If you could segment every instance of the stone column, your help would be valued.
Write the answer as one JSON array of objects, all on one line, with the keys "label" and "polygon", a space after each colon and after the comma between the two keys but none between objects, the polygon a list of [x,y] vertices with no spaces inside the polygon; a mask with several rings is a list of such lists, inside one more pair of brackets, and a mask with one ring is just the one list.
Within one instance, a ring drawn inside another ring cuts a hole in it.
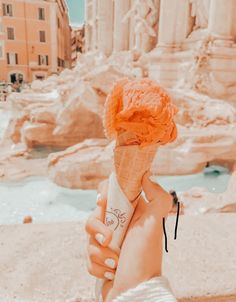
[{"label": "stone column", "polygon": [[98,45],[97,46],[98,41],[97,36],[97,22],[98,24],[97,19],[97,0],[92,0],[92,50],[96,50]]},{"label": "stone column", "polygon": [[[134,33],[135,25],[135,21],[133,16],[132,15],[129,19],[129,50],[133,49],[135,45],[135,31]],[[130,0],[130,8],[132,8],[135,2],[135,0]]]},{"label": "stone column", "polygon": [[157,47],[173,48],[178,48],[185,39],[187,35],[188,28],[189,8],[189,0],[161,0],[160,9],[159,29],[158,38],[158,42]]},{"label": "stone column", "polygon": [[235,36],[236,8],[236,0],[226,0],[222,1],[218,0],[211,0],[208,28],[209,33],[213,42],[208,44],[208,65],[207,74],[208,78],[206,79],[207,85],[207,90],[203,84],[204,92],[214,97],[221,98],[225,100],[229,99],[233,101],[236,90],[236,49],[234,40]]},{"label": "stone column", "polygon": [[161,0],[160,5],[160,11],[157,46],[149,55],[149,65],[148,69],[149,77],[155,80],[162,85],[166,87],[172,87],[177,84],[180,79],[183,78],[183,68],[189,61],[189,54],[181,50],[181,47],[187,36],[188,32],[188,24],[190,12],[190,4],[189,0]]},{"label": "stone column", "polygon": [[211,2],[208,28],[209,32],[215,40],[225,41],[227,44],[227,40],[230,41],[228,42],[233,41],[234,37],[233,38],[234,23],[236,20],[235,13],[236,15],[236,1],[234,0],[212,0]]},{"label": "stone column", "polygon": [[97,46],[98,50],[102,52],[106,55],[108,56],[112,53],[113,47],[113,1],[111,0],[97,0]]},{"label": "stone column", "polygon": [[129,19],[124,22],[122,22],[122,20],[129,10],[130,8],[130,0],[114,0],[114,24],[113,51],[117,52],[119,51],[128,50],[129,48]]},{"label": "stone column", "polygon": [[92,29],[93,31],[92,24],[92,12],[93,8],[92,6],[93,4],[91,0],[85,0],[85,50],[86,52],[92,50]]}]

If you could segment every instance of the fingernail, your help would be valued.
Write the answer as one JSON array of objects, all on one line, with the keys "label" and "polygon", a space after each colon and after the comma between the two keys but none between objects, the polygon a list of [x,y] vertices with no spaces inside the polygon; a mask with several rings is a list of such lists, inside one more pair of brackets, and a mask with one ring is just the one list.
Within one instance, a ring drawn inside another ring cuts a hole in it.
[{"label": "fingernail", "polygon": [[105,239],[103,235],[99,233],[98,232],[95,236],[96,241],[102,245],[104,243],[104,239]]},{"label": "fingernail", "polygon": [[105,263],[105,265],[112,269],[114,269],[116,267],[116,263],[114,259],[109,258],[107,259],[106,259],[104,263]]},{"label": "fingernail", "polygon": [[113,280],[114,278],[114,274],[110,272],[105,272],[104,277],[109,280]]},{"label": "fingernail", "polygon": [[99,205],[99,201],[101,200],[101,195],[102,194],[98,193],[96,201],[96,204]]}]

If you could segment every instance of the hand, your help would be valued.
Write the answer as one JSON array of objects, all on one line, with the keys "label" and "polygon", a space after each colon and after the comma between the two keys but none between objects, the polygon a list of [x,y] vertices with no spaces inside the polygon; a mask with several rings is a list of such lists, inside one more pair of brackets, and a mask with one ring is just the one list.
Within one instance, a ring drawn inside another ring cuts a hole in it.
[{"label": "hand", "polygon": [[[144,192],[148,201],[147,203],[143,198],[140,198],[125,238],[120,255],[117,271],[114,282],[106,281],[103,288],[103,297],[107,297],[105,302],[110,301],[121,293],[145,280],[149,279],[153,276],[157,276],[161,274],[162,249],[162,218],[167,216],[172,207],[172,196],[168,193],[160,186],[150,181],[150,173],[146,173],[143,178],[142,184]],[[90,239],[88,246],[88,269],[91,274],[99,278],[113,279],[106,277],[105,273],[108,272],[115,274],[116,269],[111,269],[104,264],[106,259],[114,259],[117,265],[119,255],[115,254],[108,246],[112,237],[112,233],[108,227],[103,224],[105,214],[106,202],[104,197],[98,198],[98,206],[87,222],[86,226],[86,230],[89,234]],[[101,236],[96,234],[102,234],[104,240],[101,245]],[[99,239],[100,243],[95,240],[95,236]],[[129,267],[128,273],[126,268]]]},{"label": "hand", "polygon": [[99,193],[97,200],[97,207],[88,220],[85,227],[89,237],[87,249],[87,265],[89,273],[95,277],[104,279],[105,278],[110,280],[114,279],[115,271],[118,261],[118,255],[112,250],[108,246],[112,238],[112,231],[103,223],[105,214],[106,206],[106,199]]},{"label": "hand", "polygon": [[143,190],[148,201],[148,202],[141,197],[136,208],[135,213],[130,224],[122,246],[115,278],[113,284],[108,281],[104,284],[103,291],[103,296],[106,302],[110,302],[116,297],[130,288],[136,287],[140,283],[153,277],[161,275],[162,257],[162,244],[163,230],[162,225],[163,217],[166,217],[172,208],[172,196],[159,185],[150,180],[151,173],[146,173],[143,178],[142,183]]}]

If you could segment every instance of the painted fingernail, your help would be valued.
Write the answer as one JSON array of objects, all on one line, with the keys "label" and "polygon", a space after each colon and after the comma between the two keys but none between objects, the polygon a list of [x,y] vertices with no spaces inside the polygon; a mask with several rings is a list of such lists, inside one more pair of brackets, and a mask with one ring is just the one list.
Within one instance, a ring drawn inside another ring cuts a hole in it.
[{"label": "painted fingernail", "polygon": [[102,194],[98,193],[96,201],[96,204],[99,205],[99,201],[101,200],[101,195]]},{"label": "painted fingernail", "polygon": [[96,241],[102,245],[104,243],[104,239],[105,239],[103,235],[99,233],[98,232],[95,236]]},{"label": "painted fingernail", "polygon": [[109,280],[113,280],[115,275],[113,273],[109,272],[105,272],[104,277]]},{"label": "painted fingernail", "polygon": [[107,259],[106,259],[104,263],[105,263],[105,265],[112,269],[114,269],[116,267],[116,263],[114,259],[109,258]]}]

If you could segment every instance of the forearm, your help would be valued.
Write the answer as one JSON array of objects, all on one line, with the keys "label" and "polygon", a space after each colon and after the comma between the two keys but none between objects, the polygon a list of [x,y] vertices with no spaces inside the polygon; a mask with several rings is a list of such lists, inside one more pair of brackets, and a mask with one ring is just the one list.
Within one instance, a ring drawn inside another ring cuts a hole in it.
[{"label": "forearm", "polygon": [[139,284],[155,276],[161,276],[162,252],[162,216],[158,217],[151,215],[143,221],[140,218],[138,225],[131,226],[127,235],[121,251],[119,262],[113,286],[107,296],[105,301],[109,302],[117,296],[131,288],[135,287]]}]

